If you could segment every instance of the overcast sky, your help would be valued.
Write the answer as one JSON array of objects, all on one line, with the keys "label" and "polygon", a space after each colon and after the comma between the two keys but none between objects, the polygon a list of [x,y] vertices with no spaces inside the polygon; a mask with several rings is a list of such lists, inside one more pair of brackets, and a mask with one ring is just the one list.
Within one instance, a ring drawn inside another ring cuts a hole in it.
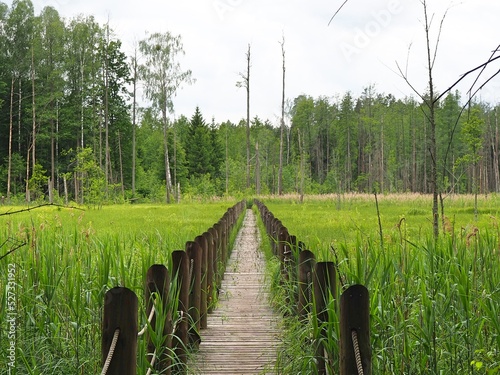
[{"label": "overcast sky", "polygon": [[[63,17],[70,18],[79,14],[92,15],[102,24],[108,21],[127,54],[131,55],[136,41],[146,38],[146,32],[169,32],[181,35],[186,55],[180,60],[183,68],[192,70],[196,83],[182,88],[174,100],[175,116],[185,115],[190,118],[198,105],[206,120],[237,122],[246,116],[246,89],[236,87],[240,72],[246,72],[246,50],[251,44],[251,117],[258,116],[278,125],[281,110],[282,60],[280,42],[284,35],[286,58],[286,97],[292,99],[301,94],[332,97],[344,95],[348,90],[357,97],[367,85],[374,85],[377,92],[390,93],[399,98],[412,94],[412,90],[397,73],[397,62],[407,73],[410,81],[418,91],[423,92],[427,85],[425,41],[421,0],[349,0],[329,25],[330,18],[341,5],[343,0],[116,0],[34,0],[36,15],[46,5],[55,7]],[[431,32],[432,43],[435,47],[439,25],[447,8],[435,67],[435,84],[439,92],[445,90],[465,72],[486,61],[500,42],[500,0],[428,0],[430,15],[434,14]],[[481,92],[481,99],[494,104],[500,102],[500,75]],[[464,93],[473,81],[469,80],[458,88]],[[489,71],[489,75],[500,69],[500,60]]]}]

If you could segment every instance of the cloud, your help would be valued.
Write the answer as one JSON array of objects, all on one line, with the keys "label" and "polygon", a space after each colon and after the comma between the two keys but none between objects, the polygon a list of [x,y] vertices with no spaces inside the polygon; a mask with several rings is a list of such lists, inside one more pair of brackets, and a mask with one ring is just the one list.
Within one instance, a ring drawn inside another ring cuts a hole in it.
[{"label": "cloud", "polygon": [[[124,0],[33,0],[37,13],[44,5],[52,5],[67,19],[80,13],[93,14],[100,23],[109,21],[128,54],[132,54],[134,42],[144,38],[146,32],[168,31],[182,36],[186,55],[182,60],[183,68],[192,70],[197,83],[181,89],[174,101],[177,116],[184,113],[189,118],[198,104],[206,119],[214,116],[217,123],[229,119],[235,123],[246,116],[246,101],[245,90],[236,88],[238,73],[246,70],[245,54],[249,42],[252,46],[251,97],[251,115],[274,121],[280,112],[282,62],[279,41],[285,35],[286,61],[286,96],[292,99],[301,94],[332,97],[349,91],[358,96],[367,85],[376,84],[377,90],[400,97],[412,94],[411,88],[395,73],[397,61],[402,67],[408,66],[409,78],[420,92],[426,91],[427,83],[424,30],[422,24],[423,15],[421,2],[416,0],[350,0],[328,27],[328,21],[343,1],[305,0],[168,0],[144,0],[140,3]],[[464,72],[486,60],[498,44],[500,4],[497,0],[452,0],[447,2],[429,1],[429,13],[434,16],[432,27],[432,42],[434,46],[441,18],[447,9],[434,73],[437,90],[444,90]],[[480,94],[485,101],[499,102],[499,77]],[[461,85],[460,90],[467,90],[467,85]]]}]

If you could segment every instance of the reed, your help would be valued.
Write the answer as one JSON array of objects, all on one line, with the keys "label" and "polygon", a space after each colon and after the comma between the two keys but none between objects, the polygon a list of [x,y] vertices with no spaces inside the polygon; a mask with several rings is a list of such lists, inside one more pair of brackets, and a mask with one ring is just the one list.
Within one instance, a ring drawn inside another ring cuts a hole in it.
[{"label": "reed", "polygon": [[[302,205],[293,200],[283,201],[271,199],[264,202],[271,212],[316,255],[317,259],[338,262],[338,270],[347,286],[358,283],[365,285],[370,291],[371,343],[372,349],[372,372],[376,374],[472,374],[481,373],[494,374],[500,372],[500,318],[498,306],[500,299],[500,273],[499,240],[497,220],[498,208],[496,196],[483,197],[480,201],[478,221],[474,217],[470,197],[451,197],[446,203],[448,222],[437,241],[432,236],[430,202],[420,197],[379,197],[380,218],[384,236],[382,247],[374,197],[341,197],[340,210],[336,199],[305,199]],[[313,322],[303,325],[292,317],[286,319],[285,344],[280,355],[280,365],[285,369],[284,374],[291,374],[307,367],[310,374],[315,372],[311,359],[311,345],[304,345],[308,337],[316,337],[318,330],[326,328],[328,333],[325,344],[335,352],[338,339],[337,315],[333,306],[328,309],[330,318],[327,327],[320,327]],[[289,293],[278,289],[291,286],[275,282],[278,298]],[[284,298],[278,304],[288,303]],[[301,338],[299,344],[292,338]],[[286,312],[290,307],[281,306]]]},{"label": "reed", "polygon": [[[6,334],[8,312],[7,277],[9,265],[15,265],[14,281],[15,285],[15,369],[17,374],[90,374],[101,373],[101,324],[104,295],[107,290],[116,286],[125,286],[133,290],[138,296],[142,296],[146,271],[154,263],[169,265],[172,250],[183,249],[186,241],[193,239],[215,223],[234,202],[219,201],[208,203],[197,203],[166,206],[134,205],[108,206],[98,210],[63,209],[55,207],[46,207],[13,215],[0,216],[0,256],[6,254],[12,246],[22,242],[26,244],[3,258],[0,262],[0,293],[0,358],[7,358],[10,343]],[[144,340],[140,340],[138,353],[146,353]],[[152,332],[155,342],[159,343],[166,338]],[[141,302],[140,311],[144,311],[143,298],[138,298]],[[174,322],[178,317],[172,316]]]}]

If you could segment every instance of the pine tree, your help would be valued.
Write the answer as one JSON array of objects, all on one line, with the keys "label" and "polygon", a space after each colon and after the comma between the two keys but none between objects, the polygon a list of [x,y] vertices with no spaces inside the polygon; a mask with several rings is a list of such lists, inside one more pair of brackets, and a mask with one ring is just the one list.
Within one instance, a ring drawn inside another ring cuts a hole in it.
[{"label": "pine tree", "polygon": [[209,128],[206,124],[198,107],[197,106],[195,112],[190,121],[188,136],[188,142],[186,147],[189,175],[193,177],[200,177],[207,174],[213,175],[215,171],[212,162],[213,148],[212,139]]}]

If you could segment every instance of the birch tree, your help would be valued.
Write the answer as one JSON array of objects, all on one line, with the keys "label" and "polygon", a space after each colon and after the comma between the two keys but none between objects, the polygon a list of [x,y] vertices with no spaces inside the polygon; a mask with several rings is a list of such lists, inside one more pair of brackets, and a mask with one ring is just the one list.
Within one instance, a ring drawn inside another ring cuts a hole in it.
[{"label": "birch tree", "polygon": [[168,123],[168,113],[173,111],[173,99],[183,83],[191,84],[193,81],[191,77],[192,73],[190,69],[183,71],[178,60],[178,56],[185,54],[180,35],[174,36],[169,32],[165,33],[156,33],[152,34],[146,39],[139,42],[139,49],[144,57],[144,64],[140,64],[139,71],[140,77],[144,83],[145,93],[146,98],[151,101],[153,106],[160,111],[163,128],[164,157],[165,167],[166,200],[169,204],[171,200],[172,185],[167,137]]},{"label": "birch tree", "polygon": [[280,133],[280,141],[279,158],[278,181],[278,195],[283,195],[283,143],[285,127],[285,123],[284,119],[285,115],[285,75],[286,71],[285,66],[285,51],[284,47],[285,41],[284,35],[281,42],[280,41],[282,56],[282,93],[281,110]]}]

